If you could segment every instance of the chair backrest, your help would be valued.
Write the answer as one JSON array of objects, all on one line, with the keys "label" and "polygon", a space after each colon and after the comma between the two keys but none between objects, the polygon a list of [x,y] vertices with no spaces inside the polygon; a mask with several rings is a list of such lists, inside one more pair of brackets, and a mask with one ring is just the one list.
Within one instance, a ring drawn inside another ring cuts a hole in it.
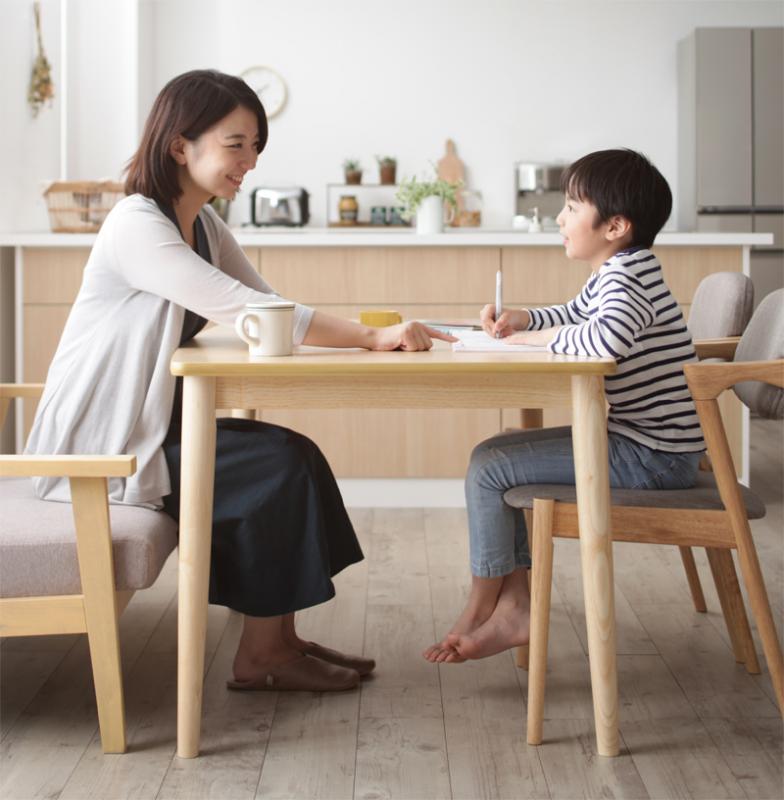
[{"label": "chair backrest", "polygon": [[[784,289],[779,289],[766,296],[758,307],[741,338],[736,351],[734,361],[763,361],[784,359]],[[764,417],[779,419],[784,418],[784,389],[755,381],[738,383],[734,388],[736,395],[754,412]]]},{"label": "chair backrest", "polygon": [[699,284],[694,295],[689,315],[688,328],[694,340],[741,336],[752,315],[754,295],[753,283],[749,277],[739,272],[719,272],[707,276]]}]

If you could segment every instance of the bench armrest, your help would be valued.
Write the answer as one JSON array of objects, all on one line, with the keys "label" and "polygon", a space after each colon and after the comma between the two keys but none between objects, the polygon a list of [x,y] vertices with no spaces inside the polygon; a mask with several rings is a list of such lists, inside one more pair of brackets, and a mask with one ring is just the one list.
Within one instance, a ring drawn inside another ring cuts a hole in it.
[{"label": "bench armrest", "polygon": [[105,456],[101,455],[1,455],[0,460],[0,476],[6,477],[35,476],[60,477],[126,477],[136,472],[136,457],[132,455]]},{"label": "bench armrest", "polygon": [[12,384],[0,383],[0,398],[33,397],[40,397],[43,392],[44,384],[32,383],[24,383]]}]

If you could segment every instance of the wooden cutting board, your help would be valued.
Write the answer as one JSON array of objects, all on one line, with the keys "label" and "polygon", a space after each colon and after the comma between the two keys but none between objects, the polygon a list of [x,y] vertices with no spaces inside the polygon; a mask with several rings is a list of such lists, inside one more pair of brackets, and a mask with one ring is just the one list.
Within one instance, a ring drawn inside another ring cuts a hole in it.
[{"label": "wooden cutting board", "polygon": [[445,145],[445,155],[437,162],[437,176],[441,179],[453,183],[465,180],[465,168],[463,162],[457,157],[455,144],[453,140],[447,139]]}]

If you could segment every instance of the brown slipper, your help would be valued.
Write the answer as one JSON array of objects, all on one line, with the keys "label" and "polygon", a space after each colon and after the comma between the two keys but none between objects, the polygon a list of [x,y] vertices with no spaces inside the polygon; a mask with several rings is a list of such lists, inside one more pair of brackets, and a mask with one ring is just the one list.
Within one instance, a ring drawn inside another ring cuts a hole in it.
[{"label": "brown slipper", "polygon": [[310,691],[314,692],[343,691],[356,687],[359,682],[359,674],[354,670],[335,665],[307,655],[303,655],[273,668],[248,681],[227,680],[227,688],[236,691]]},{"label": "brown slipper", "polygon": [[376,664],[375,659],[345,654],[335,650],[327,648],[313,642],[308,642],[302,651],[310,656],[315,657],[325,662],[350,669],[355,670],[362,677],[366,676],[374,670]]}]

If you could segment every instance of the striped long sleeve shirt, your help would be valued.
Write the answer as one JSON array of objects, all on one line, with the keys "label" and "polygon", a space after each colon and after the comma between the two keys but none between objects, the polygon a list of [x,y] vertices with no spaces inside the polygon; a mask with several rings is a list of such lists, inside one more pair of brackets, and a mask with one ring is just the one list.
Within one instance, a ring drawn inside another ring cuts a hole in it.
[{"label": "striped long sleeve shirt", "polygon": [[610,357],[617,361],[617,373],[605,377],[605,390],[609,405],[608,430],[634,440],[653,449],[674,452],[698,452],[705,449],[698,417],[685,380],[683,365],[697,360],[692,340],[677,302],[664,282],[660,262],[647,248],[621,251],[608,260],[589,279],[577,297],[564,305],[530,309],[529,330],[563,326],[547,349],[558,354]]}]

